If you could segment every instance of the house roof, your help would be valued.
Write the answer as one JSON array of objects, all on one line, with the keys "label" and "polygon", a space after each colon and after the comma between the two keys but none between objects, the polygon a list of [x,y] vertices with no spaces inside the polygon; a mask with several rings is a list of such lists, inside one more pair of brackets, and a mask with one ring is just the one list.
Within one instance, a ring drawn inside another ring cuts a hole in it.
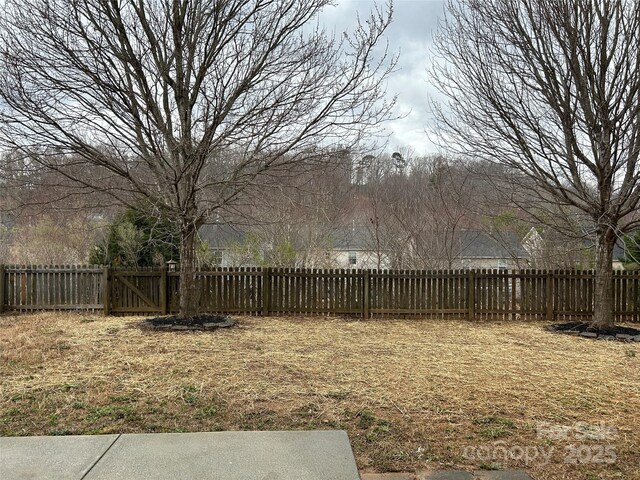
[{"label": "house roof", "polygon": [[625,256],[625,246],[623,240],[619,238],[616,242],[613,252],[613,258],[614,260],[618,260],[620,258]]},{"label": "house roof", "polygon": [[330,243],[333,249],[340,250],[371,250],[374,244],[372,235],[368,228],[363,226],[355,226],[351,227],[343,227],[334,229],[330,234]]},{"label": "house roof", "polygon": [[200,227],[199,234],[201,240],[206,241],[212,249],[224,249],[229,247],[234,244],[244,243],[246,234],[235,226],[228,224],[207,224]]},{"label": "house roof", "polygon": [[497,232],[492,234],[482,231],[472,231],[471,230],[461,232],[459,238],[460,249],[459,254],[459,258],[488,258],[493,259],[526,258],[530,256],[523,247],[519,239],[513,233],[507,232]]}]

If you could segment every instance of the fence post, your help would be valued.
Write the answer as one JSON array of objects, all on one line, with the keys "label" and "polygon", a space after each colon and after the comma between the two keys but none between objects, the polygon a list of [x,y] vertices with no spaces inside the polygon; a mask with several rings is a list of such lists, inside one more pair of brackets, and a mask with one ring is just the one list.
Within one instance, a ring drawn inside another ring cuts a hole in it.
[{"label": "fence post", "polygon": [[553,289],[553,281],[554,279],[553,272],[549,271],[547,274],[546,297],[546,316],[547,320],[552,321],[554,320],[554,312]]},{"label": "fence post", "polygon": [[262,273],[263,284],[262,295],[262,316],[265,317],[269,316],[269,303],[271,295],[271,281],[270,268],[263,268]]},{"label": "fence post", "polygon": [[363,305],[363,318],[367,320],[370,316],[370,273],[368,269],[363,271],[363,299],[362,297]]},{"label": "fence post", "polygon": [[[27,265],[21,265],[20,284],[20,305],[24,307],[27,303],[26,295],[27,273]],[[64,283],[61,284],[64,285]]]},{"label": "fence post", "polygon": [[110,314],[111,289],[109,284],[110,276],[110,267],[103,267],[103,281],[102,279],[103,286],[103,303],[104,315],[107,316]]},{"label": "fence post", "polygon": [[633,300],[634,298],[633,306],[634,304],[633,311],[634,309],[632,319],[636,321],[640,321],[640,275],[634,277],[633,284]]},{"label": "fence post", "polygon": [[5,297],[4,293],[5,289],[5,266],[2,264],[0,264],[0,313],[4,312],[5,302]]},{"label": "fence post", "polygon": [[159,292],[160,312],[162,316],[167,315],[167,279],[168,281],[167,273],[167,269],[165,265],[162,265],[160,271],[160,282],[159,286],[160,290]]},{"label": "fence post", "polygon": [[473,321],[475,318],[475,273],[473,270],[469,270],[468,277],[467,293],[468,315],[468,320]]}]

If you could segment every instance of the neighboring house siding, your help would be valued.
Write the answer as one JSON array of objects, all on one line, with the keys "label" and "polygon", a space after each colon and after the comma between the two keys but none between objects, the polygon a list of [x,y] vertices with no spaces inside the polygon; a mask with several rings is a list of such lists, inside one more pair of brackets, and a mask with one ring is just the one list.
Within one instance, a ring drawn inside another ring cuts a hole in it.
[{"label": "neighboring house siding", "polygon": [[331,247],[326,253],[333,268],[350,269],[366,269],[389,268],[388,256],[382,252],[378,252],[373,248],[375,241],[370,231],[367,227],[359,226],[350,226],[352,227],[338,228],[331,232],[329,240]]},{"label": "neighboring house siding", "polygon": [[[346,269],[367,269],[388,268],[388,260],[381,254],[380,259],[375,252],[364,250],[335,250],[335,249],[330,252],[332,262],[337,268]],[[352,263],[352,258],[355,253],[355,263]]]}]

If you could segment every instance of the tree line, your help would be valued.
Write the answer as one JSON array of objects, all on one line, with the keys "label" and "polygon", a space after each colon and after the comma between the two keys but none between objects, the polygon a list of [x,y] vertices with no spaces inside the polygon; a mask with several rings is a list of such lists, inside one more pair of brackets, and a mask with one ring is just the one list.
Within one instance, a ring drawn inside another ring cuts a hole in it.
[{"label": "tree line", "polygon": [[[249,191],[217,214],[212,223],[243,233],[225,245],[226,264],[237,266],[310,267],[333,268],[343,267],[330,252],[339,246],[334,244],[336,232],[351,232],[364,238],[362,245],[378,263],[368,263],[372,267],[402,269],[450,269],[459,266],[460,234],[465,231],[484,232],[500,244],[507,237],[522,240],[533,227],[540,233],[543,242],[529,258],[522,260],[518,266],[549,269],[592,268],[595,260],[595,236],[589,219],[574,210],[572,228],[560,216],[562,233],[538,221],[537,203],[523,208],[521,203],[512,200],[518,190],[504,170],[484,161],[451,158],[438,155],[420,156],[405,148],[403,152],[357,155],[342,152],[331,163],[331,168],[293,168],[285,175],[272,175],[253,191]],[[100,208],[90,197],[68,195],[63,183],[39,177],[28,182],[4,180],[2,202],[21,206],[5,214],[6,223],[14,226],[4,230],[0,260],[9,263],[65,264],[84,263],[138,267],[159,266],[170,260],[180,262],[179,231],[169,218],[158,216],[151,204],[140,204],[133,208]],[[203,237],[198,235],[195,258],[199,267],[212,267],[220,264],[220,253],[211,249]],[[626,242],[624,263],[631,269],[637,263],[638,237],[621,235],[618,243]],[[46,201],[46,213],[38,206]]]}]

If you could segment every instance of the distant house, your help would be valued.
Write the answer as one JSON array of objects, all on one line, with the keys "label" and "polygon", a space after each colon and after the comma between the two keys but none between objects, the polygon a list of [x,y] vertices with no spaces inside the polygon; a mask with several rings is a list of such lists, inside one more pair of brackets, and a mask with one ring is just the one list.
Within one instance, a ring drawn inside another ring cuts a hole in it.
[{"label": "distant house", "polygon": [[[484,269],[509,269],[526,268],[529,256],[519,240],[514,234],[501,232],[492,234],[482,231],[469,230],[461,232],[455,239],[454,249],[457,253],[453,268]],[[384,268],[390,268],[391,262],[391,252],[387,252],[384,247],[376,248],[376,242],[371,230],[366,227],[354,227],[335,229],[331,235],[331,242],[332,248],[330,252],[334,264],[339,268],[367,269]]]},{"label": "distant house", "polygon": [[624,270],[624,262],[620,259],[624,258],[626,253],[624,241],[622,239],[618,239],[614,247],[612,259],[612,265],[614,270]]},{"label": "distant house", "polygon": [[232,266],[243,265],[247,262],[240,263],[237,258],[240,253],[240,246],[245,244],[246,236],[245,232],[235,226],[228,224],[205,224],[199,230],[199,234],[200,240],[207,243],[209,247],[209,264],[220,266]]},{"label": "distant house", "polygon": [[329,248],[325,253],[329,264],[333,265],[337,268],[350,269],[365,269],[388,268],[388,257],[382,249],[377,249],[375,239],[368,227],[358,226],[335,228],[329,235]]},{"label": "distant house", "polygon": [[[335,229],[328,233],[324,247],[317,249],[308,256],[305,263],[310,267],[353,269],[367,269],[378,268],[378,256],[374,247],[375,243],[367,227],[347,227]],[[227,224],[209,224],[201,227],[199,231],[200,239],[209,245],[209,264],[221,266],[257,266],[272,246],[262,240],[256,235],[250,234],[235,226]],[[380,258],[380,268],[387,268],[385,257],[381,253]]]},{"label": "distant house", "polygon": [[460,233],[457,240],[458,244],[457,263],[456,267],[466,269],[513,269],[526,268],[529,260],[529,254],[515,234],[508,232],[489,233],[484,231],[474,230],[468,230]]},{"label": "distant house", "polygon": [[[336,227],[328,233],[322,247],[308,253],[303,266],[323,268],[358,269],[385,269],[392,268],[392,256],[404,253],[385,250],[385,245],[379,244],[370,228],[363,226]],[[453,249],[457,254],[452,268],[485,269],[513,269],[526,267],[529,256],[515,235],[508,233],[489,234],[483,231],[462,231],[454,241]],[[226,224],[211,224],[202,226],[199,232],[201,240],[207,243],[210,249],[208,263],[220,266],[256,266],[263,260],[265,252],[269,250],[269,245],[262,242],[257,236],[253,236],[234,226]]]},{"label": "distant house", "polygon": [[[585,233],[583,238],[570,238],[559,234],[551,230],[547,231],[531,228],[523,239],[522,244],[529,254],[532,266],[539,268],[565,268],[590,269],[594,267],[596,246],[592,234]],[[621,259],[625,256],[625,246],[622,239],[618,239],[614,247],[612,258],[613,269],[620,270],[624,269],[624,265]]]}]

